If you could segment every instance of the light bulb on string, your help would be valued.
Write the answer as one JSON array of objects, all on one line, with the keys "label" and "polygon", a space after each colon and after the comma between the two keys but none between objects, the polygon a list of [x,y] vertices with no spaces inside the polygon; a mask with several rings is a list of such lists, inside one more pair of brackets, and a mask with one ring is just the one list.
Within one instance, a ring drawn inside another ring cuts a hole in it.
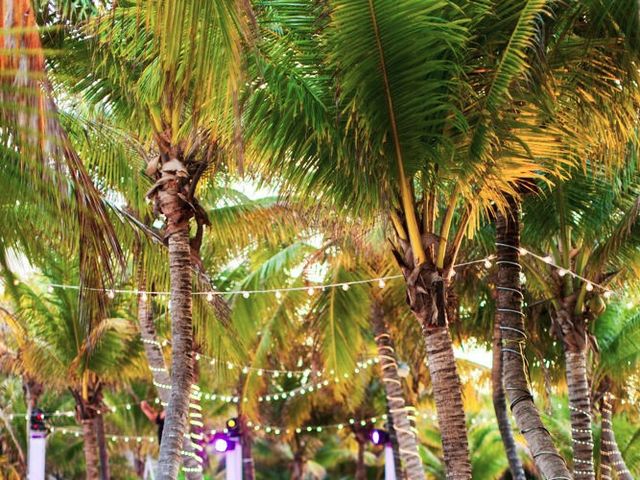
[{"label": "light bulb on string", "polygon": [[275,295],[276,299],[280,300],[282,298],[282,294],[281,291],[277,290],[275,293]]},{"label": "light bulb on string", "polygon": [[518,250],[520,255],[523,256],[527,255],[529,253],[525,248],[521,247]]},{"label": "light bulb on string", "polygon": [[146,292],[142,292],[141,295],[142,302],[143,301],[147,301],[148,297],[148,296]]},{"label": "light bulb on string", "polygon": [[111,299],[113,299],[115,296],[115,291],[111,289],[107,291],[107,297]]},{"label": "light bulb on string", "polygon": [[557,272],[560,277],[564,277],[568,272],[566,269],[562,268],[559,268]]},{"label": "light bulb on string", "polygon": [[489,258],[486,258],[484,261],[484,267],[488,269],[489,268],[491,268],[492,264],[492,263]]},{"label": "light bulb on string", "polygon": [[313,287],[309,287],[307,290],[308,295],[311,296],[314,294],[314,289]]},{"label": "light bulb on string", "polygon": [[593,291],[594,287],[592,283],[591,282],[587,282],[585,287],[586,291]]},{"label": "light bulb on string", "polygon": [[206,297],[208,302],[214,301],[213,300],[214,297],[212,292],[208,292]]},{"label": "light bulb on string", "polygon": [[242,294],[243,298],[247,299],[248,297],[249,299],[250,293],[248,291],[244,291]]},{"label": "light bulb on string", "polygon": [[386,284],[384,279],[379,279],[378,284],[379,288],[385,288]]},{"label": "light bulb on string", "polygon": [[542,258],[542,261],[548,264],[551,264],[553,261],[553,257],[551,255],[547,255]]},{"label": "light bulb on string", "polygon": [[342,289],[345,291],[349,290],[350,286],[349,288],[349,284],[345,284],[347,283],[343,284],[342,285]]},{"label": "light bulb on string", "polygon": [[50,294],[54,292],[54,287],[51,285],[50,284],[47,288],[47,292],[50,293]]}]

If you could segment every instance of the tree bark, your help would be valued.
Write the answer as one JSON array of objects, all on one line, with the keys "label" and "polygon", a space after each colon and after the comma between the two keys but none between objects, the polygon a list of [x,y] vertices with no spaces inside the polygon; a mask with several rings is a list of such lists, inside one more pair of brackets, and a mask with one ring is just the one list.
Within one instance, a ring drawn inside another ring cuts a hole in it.
[{"label": "tree bark", "polygon": [[99,461],[97,439],[95,429],[95,423],[93,418],[81,420],[83,435],[83,445],[85,460],[86,476],[87,480],[97,480],[100,478],[99,473]]},{"label": "tree bark", "polygon": [[438,419],[442,440],[447,480],[471,479],[471,468],[464,410],[462,402],[461,387],[454,356],[451,337],[447,326],[428,329],[423,329],[427,347],[428,363]]},{"label": "tree bark", "polygon": [[612,416],[613,410],[611,402],[611,394],[605,393],[601,402],[601,420],[602,424],[601,445],[601,480],[613,480],[612,473],[614,470],[619,480],[633,480],[631,473],[628,469],[619,449],[612,426]]},{"label": "tree bark", "polygon": [[98,413],[94,420],[96,436],[99,454],[101,472],[100,476],[101,480],[110,480],[111,476],[110,477],[109,457],[106,442],[103,417],[102,413]]},{"label": "tree bark", "polygon": [[[150,297],[138,295],[138,317],[140,325],[141,335],[148,364],[151,371],[154,384],[163,407],[168,405],[170,398],[170,390],[171,380],[164,359],[160,344],[158,340],[153,315],[152,301]],[[202,469],[199,461],[194,457],[195,449],[191,439],[188,434],[184,439],[183,450],[183,463],[186,468],[185,475],[188,480],[202,480]],[[144,274],[140,271],[139,291],[147,291]]]},{"label": "tree bark", "polygon": [[503,381],[502,354],[501,348],[502,342],[502,337],[499,323],[496,318],[494,322],[493,343],[492,358],[493,356],[492,371],[492,397],[494,409],[499,429],[509,464],[511,475],[514,480],[526,480],[526,476],[523,467],[522,463],[518,455],[515,441],[507,409]]},{"label": "tree bark", "polygon": [[519,243],[520,239],[519,225],[520,205],[515,199],[510,199],[510,210],[506,216],[498,212],[496,222],[497,263],[498,275],[497,281],[496,320],[501,330],[502,343],[501,347],[505,390],[510,402],[510,407],[517,424],[525,438],[537,467],[546,479],[573,479],[564,460],[557,452],[550,433],[544,426],[530,390],[525,369],[525,359],[524,355],[526,340],[520,283]]},{"label": "tree bark", "polygon": [[240,412],[239,419],[241,431],[242,432],[240,439],[242,451],[242,460],[243,480],[255,480],[255,467],[252,448],[253,444],[253,441],[251,429],[246,424],[247,420],[245,415]]},{"label": "tree bark", "polygon": [[366,467],[364,458],[365,450],[365,442],[360,440],[356,436],[358,447],[356,465],[355,480],[366,480]]},{"label": "tree bark", "polygon": [[572,431],[574,474],[575,479],[586,480],[595,480],[595,473],[593,457],[593,443],[589,384],[587,379],[586,350],[573,352],[565,347],[566,374],[569,397],[569,403]]},{"label": "tree bark", "polygon": [[171,391],[165,418],[165,422],[160,449],[158,472],[158,480],[172,480],[177,479],[180,462],[180,454],[188,427],[189,401],[193,376],[192,290],[192,279],[188,222],[175,228],[169,236],[169,254],[171,289],[170,293],[172,329],[172,352]]},{"label": "tree bark", "polygon": [[388,332],[387,326],[384,317],[384,312],[382,306],[374,301],[371,315],[371,319],[381,367],[382,379],[385,389],[387,403],[399,449],[400,458],[408,480],[424,480],[425,474],[421,458],[418,451],[418,441],[411,424],[408,415],[402,383],[397,368],[397,360],[392,339]]},{"label": "tree bark", "polygon": [[464,480],[471,480],[472,473],[460,382],[455,361],[449,327],[449,316],[456,314],[447,300],[450,293],[449,279],[449,270],[440,271],[431,260],[419,265],[415,265],[415,256],[408,241],[403,240],[398,234],[398,247],[392,251],[402,271],[405,280],[407,292],[407,301],[413,314],[421,325],[427,351],[428,363],[442,441],[447,479]]}]

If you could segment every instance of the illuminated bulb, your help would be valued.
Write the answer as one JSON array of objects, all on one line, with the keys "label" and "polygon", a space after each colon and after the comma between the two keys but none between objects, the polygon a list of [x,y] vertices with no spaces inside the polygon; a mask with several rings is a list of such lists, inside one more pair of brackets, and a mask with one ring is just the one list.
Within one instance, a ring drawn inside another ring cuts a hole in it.
[{"label": "illuminated bulb", "polygon": [[484,267],[488,269],[489,268],[493,265],[492,264],[490,260],[489,259],[485,259],[484,262]]},{"label": "illuminated bulb", "polygon": [[243,367],[242,372],[243,374],[247,374],[249,370],[248,367],[244,366],[246,367]]},{"label": "illuminated bulb", "polygon": [[274,378],[278,378],[280,376],[280,372],[276,370],[276,371],[273,372],[273,376]]},{"label": "illuminated bulb", "polygon": [[201,357],[201,356],[198,352],[195,356],[195,360],[198,361],[200,361]]},{"label": "illuminated bulb", "polygon": [[519,250],[519,254],[523,256],[527,255],[528,251],[524,248],[520,247]]},{"label": "illuminated bulb", "polygon": [[299,428],[296,428],[295,430],[298,434],[302,432],[303,431]]},{"label": "illuminated bulb", "polygon": [[549,264],[553,262],[553,257],[550,255],[548,255],[542,258],[542,259],[545,263]]},{"label": "illuminated bulb", "polygon": [[148,297],[146,292],[142,292],[141,294],[141,298],[144,302],[145,301],[149,298]]},{"label": "illuminated bulb", "polygon": [[560,277],[564,277],[568,272],[568,271],[562,268],[560,270],[559,268],[557,272]]},{"label": "illuminated bulb", "polygon": [[384,288],[386,285],[385,281],[383,280],[385,279],[380,279],[378,282],[379,289],[380,288]]},{"label": "illuminated bulb", "polygon": [[346,291],[349,289],[349,285],[347,284],[342,284],[342,288],[345,292]]},{"label": "illuminated bulb", "polygon": [[345,427],[341,424],[338,424],[337,426],[338,430],[341,430]]},{"label": "illuminated bulb", "polygon": [[585,286],[587,292],[588,291],[592,291],[594,288],[593,284],[591,282],[587,282],[586,287]]},{"label": "illuminated bulb", "polygon": [[53,293],[54,291],[54,287],[50,285],[49,285],[47,289],[48,294],[49,293]]},{"label": "illuminated bulb", "polygon": [[213,299],[213,293],[209,292],[206,297],[208,302],[211,302]]},{"label": "illuminated bulb", "polygon": [[310,295],[310,296],[314,294],[314,289],[313,287],[309,287],[307,290],[308,295]]},{"label": "illuminated bulb", "polygon": [[282,294],[279,290],[275,292],[275,295],[276,299],[280,299],[282,298]]},{"label": "illuminated bulb", "polygon": [[258,376],[262,376],[263,374],[263,370],[261,369],[259,369],[257,373]]},{"label": "illuminated bulb", "polygon": [[16,279],[13,282],[14,286],[18,286],[20,284],[20,280]]},{"label": "illuminated bulb", "polygon": [[169,343],[168,340],[164,340],[162,343],[162,346],[168,346]]},{"label": "illuminated bulb", "polygon": [[131,410],[131,405],[129,404],[127,404],[126,407],[127,410]]},{"label": "illuminated bulb", "polygon": [[108,290],[107,293],[108,298],[113,299],[115,296],[115,292],[112,290]]},{"label": "illuminated bulb", "polygon": [[292,378],[293,375],[292,372],[288,372],[287,374],[287,378]]},{"label": "illuminated bulb", "polygon": [[230,370],[234,368],[232,367],[234,367],[232,363],[228,362],[227,364],[227,368]]},{"label": "illuminated bulb", "polygon": [[250,293],[246,291],[242,293],[242,295],[245,299],[249,298],[250,294]]}]

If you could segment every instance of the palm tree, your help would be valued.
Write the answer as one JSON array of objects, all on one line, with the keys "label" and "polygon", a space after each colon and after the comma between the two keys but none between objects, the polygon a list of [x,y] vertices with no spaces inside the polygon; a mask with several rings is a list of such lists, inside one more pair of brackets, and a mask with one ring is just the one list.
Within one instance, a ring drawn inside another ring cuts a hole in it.
[{"label": "palm tree", "polygon": [[[592,413],[587,359],[593,336],[588,325],[596,320],[603,307],[604,285],[612,282],[616,285],[624,285],[625,279],[633,279],[637,266],[635,247],[637,232],[637,210],[638,186],[634,166],[630,165],[627,170],[619,170],[619,183],[612,188],[605,178],[575,172],[573,179],[560,185],[552,191],[543,188],[543,195],[526,200],[524,238],[533,245],[539,245],[551,251],[550,263],[559,267],[541,268],[539,260],[524,261],[527,271],[531,273],[532,285],[551,301],[553,312],[553,332],[562,342],[565,354],[567,381],[569,391],[576,475],[590,478],[594,476],[593,460]],[[565,273],[569,271],[577,273],[578,277]]]},{"label": "palm tree", "polygon": [[[159,466],[159,478],[175,478],[179,467],[180,451],[187,426],[189,395],[193,381],[192,286],[192,266],[199,263],[199,248],[208,219],[196,196],[196,187],[200,181],[209,177],[222,165],[221,160],[228,149],[227,121],[231,119],[229,101],[239,79],[240,37],[237,26],[242,24],[235,2],[224,2],[214,7],[208,2],[168,1],[118,6],[90,25],[85,36],[78,42],[72,42],[84,58],[84,67],[88,66],[96,82],[79,82],[69,91],[81,93],[91,103],[109,102],[112,109],[111,122],[129,122],[132,111],[139,122],[139,135],[146,142],[153,139],[155,152],[148,157],[146,172],[155,182],[147,195],[154,201],[154,213],[164,219],[163,235],[168,245],[171,286],[172,350],[172,391],[167,409]],[[195,238],[190,239],[190,222],[193,218],[197,225]],[[91,64],[91,58],[100,59],[99,68]],[[93,88],[99,83],[106,87],[97,92]],[[83,67],[81,63],[76,66],[76,76]],[[86,56],[88,50],[94,52],[94,56]]]},{"label": "palm tree", "polygon": [[595,403],[600,399],[601,426],[600,457],[600,466],[602,478],[612,478],[613,471],[620,479],[629,480],[633,478],[624,460],[614,433],[612,419],[616,395],[624,395],[624,384],[628,375],[635,371],[640,360],[640,352],[638,340],[640,333],[640,318],[636,307],[628,308],[620,304],[611,304],[595,323],[594,332],[598,347],[598,353],[592,373],[592,386]]},{"label": "palm tree", "polygon": [[[104,433],[102,429],[102,438],[97,437],[104,408],[102,400],[103,390],[106,383],[126,380],[136,376],[139,347],[135,331],[130,321],[116,317],[99,319],[87,324],[81,318],[78,305],[74,300],[77,292],[59,288],[45,294],[20,283],[16,315],[8,317],[13,339],[23,353],[21,359],[21,370],[52,388],[68,389],[75,400],[77,420],[82,424],[87,478],[98,479],[101,465],[104,478],[108,473],[108,460],[105,449],[98,450],[100,444],[104,445]],[[45,271],[49,282],[62,284],[76,278],[59,265],[61,260],[51,257]],[[112,313],[120,313],[114,309]]]}]

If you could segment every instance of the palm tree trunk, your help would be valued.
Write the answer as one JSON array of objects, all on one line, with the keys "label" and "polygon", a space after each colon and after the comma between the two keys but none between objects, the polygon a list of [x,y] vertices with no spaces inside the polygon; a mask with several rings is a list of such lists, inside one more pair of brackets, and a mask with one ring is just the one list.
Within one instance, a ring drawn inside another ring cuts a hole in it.
[{"label": "palm tree trunk", "polygon": [[100,413],[96,415],[94,420],[97,443],[98,447],[101,471],[101,480],[109,480],[110,478],[109,457],[106,442],[104,427],[103,415]]},{"label": "palm tree trunk", "polygon": [[504,390],[503,380],[502,357],[501,344],[502,346],[502,337],[499,323],[495,320],[494,324],[493,341],[492,386],[492,397],[494,409],[499,429],[508,459],[511,475],[514,480],[526,480],[526,476],[522,464],[518,455],[510,420],[508,414]]},{"label": "palm tree trunk", "polygon": [[394,249],[393,253],[402,270],[406,285],[408,302],[412,312],[422,327],[427,353],[429,369],[442,441],[447,479],[470,480],[472,475],[464,410],[462,400],[460,381],[457,371],[448,323],[447,312],[448,306],[447,297],[449,292],[448,281],[438,269],[428,264],[415,265],[415,256],[410,245],[398,235],[399,249]]},{"label": "palm tree trunk", "polygon": [[424,480],[425,474],[421,458],[418,452],[418,441],[408,417],[408,410],[406,405],[402,383],[397,368],[397,360],[392,339],[389,335],[382,306],[374,301],[372,309],[371,319],[381,367],[382,379],[385,389],[388,408],[399,447],[399,452],[406,475],[408,480]]},{"label": "palm tree trunk", "polygon": [[184,223],[181,228],[177,228],[169,237],[169,254],[171,287],[170,298],[171,305],[170,312],[172,323],[172,350],[171,391],[165,418],[165,422],[160,449],[158,472],[158,480],[173,480],[177,478],[180,462],[180,455],[188,427],[189,401],[193,376],[192,290],[192,279],[188,223]]},{"label": "palm tree trunk", "polygon": [[98,448],[96,434],[94,427],[94,419],[91,418],[87,419],[82,419],[81,421],[83,433],[83,444],[85,460],[86,476],[87,480],[97,480],[100,478],[99,473],[99,463]]},{"label": "palm tree trunk", "polygon": [[356,437],[358,447],[356,465],[355,480],[366,480],[366,467],[364,459],[365,449],[365,442]]},{"label": "palm tree trunk", "polygon": [[573,449],[574,469],[575,479],[586,480],[595,480],[595,473],[593,457],[593,445],[590,398],[590,390],[587,378],[586,351],[571,351],[565,347],[565,357],[567,384],[569,395],[569,405],[571,418]]},{"label": "palm tree trunk", "polygon": [[242,450],[242,462],[243,480],[255,480],[255,467],[253,455],[253,441],[251,428],[247,426],[247,419],[242,410],[242,406],[240,404],[238,412],[238,418],[240,429],[240,442]]},{"label": "palm tree trunk", "polygon": [[[170,398],[170,391],[168,387],[171,381],[164,359],[160,344],[158,340],[154,322],[152,302],[149,296],[139,295],[138,300],[138,317],[140,325],[141,335],[148,364],[151,371],[154,384],[163,407],[168,405]],[[185,475],[188,480],[202,480],[202,469],[200,463],[194,455],[195,450],[190,436],[185,436],[183,447],[183,461],[185,468]],[[144,274],[140,271],[139,291],[147,291]],[[197,403],[195,399],[191,400]]]},{"label": "palm tree trunk", "polygon": [[612,406],[610,400],[610,395],[608,392],[604,394],[601,404],[601,418],[602,424],[601,447],[601,480],[613,480],[612,471],[615,470],[618,480],[633,480],[631,473],[628,469],[619,449],[612,426]]},{"label": "palm tree trunk", "polygon": [[526,373],[524,356],[526,337],[522,307],[523,296],[520,289],[520,275],[521,269],[519,258],[520,227],[519,223],[520,205],[513,197],[510,201],[510,209],[506,216],[498,212],[496,223],[497,264],[498,274],[497,278],[496,321],[501,329],[503,376],[504,387],[510,402],[510,407],[518,425],[526,440],[537,467],[544,477],[551,479],[572,479],[571,475],[564,460],[557,452],[550,433],[544,426],[530,390]]},{"label": "palm tree trunk", "polygon": [[448,327],[428,327],[422,326],[426,343],[429,369],[436,407],[437,414],[442,440],[447,480],[471,479],[471,468],[464,410],[462,400],[460,381],[457,371],[450,333]]}]

